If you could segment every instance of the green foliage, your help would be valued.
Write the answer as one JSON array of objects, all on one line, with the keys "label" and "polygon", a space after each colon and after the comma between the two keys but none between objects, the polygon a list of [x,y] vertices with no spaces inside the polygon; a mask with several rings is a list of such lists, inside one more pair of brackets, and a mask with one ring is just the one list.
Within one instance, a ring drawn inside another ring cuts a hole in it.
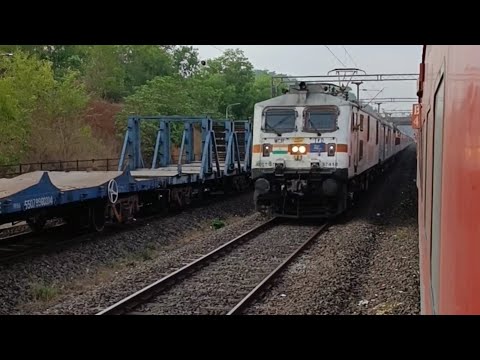
[{"label": "green foliage", "polygon": [[[190,116],[207,115],[216,119],[224,118],[228,104],[241,103],[229,109],[229,117],[236,119],[252,118],[254,103],[268,99],[271,95],[271,72],[256,70],[242,51],[237,49],[228,49],[219,57],[208,60],[206,67],[201,65],[198,50],[190,46],[164,45],[0,45],[0,53],[14,53],[14,57],[0,56],[0,157],[0,163],[24,161],[40,161],[79,158],[93,154],[96,158],[107,149],[95,139],[95,135],[83,116],[89,100],[98,98],[124,104],[123,111],[117,116],[117,129],[123,138],[127,115],[179,115]],[[144,149],[153,144],[157,125],[151,124],[143,129],[145,137]],[[173,142],[179,145],[183,130],[180,125],[172,127]]]},{"label": "green foliage", "polygon": [[50,90],[47,95],[49,97],[46,102],[46,107],[52,117],[65,117],[74,116],[84,109],[88,101],[88,97],[86,93],[84,84],[79,79],[78,73],[69,71],[60,80],[55,82],[54,86]]},{"label": "green foliage", "polygon": [[[174,64],[179,70],[181,76],[158,76],[137,89],[134,93],[125,98],[125,107],[118,117],[118,124],[121,136],[123,136],[128,115],[175,115],[190,116],[207,115],[215,119],[224,118],[226,107],[233,103],[240,103],[239,107],[231,107],[230,116],[237,119],[245,119],[253,116],[253,108],[255,103],[269,98],[271,93],[271,76],[265,72],[258,74],[253,71],[253,66],[240,50],[228,50],[221,57],[208,61],[208,66],[200,68],[198,64],[198,54],[194,49],[186,47],[178,47],[173,50]],[[146,124],[142,127],[144,143],[143,149],[151,149],[155,140],[156,125]],[[171,127],[173,144],[180,145],[183,130],[180,125]]]},{"label": "green foliage", "polygon": [[[135,93],[125,99],[125,106],[118,119],[122,134],[125,130],[126,120],[129,114],[156,115],[162,115],[166,116],[175,115],[191,116],[208,115],[216,119],[221,115],[218,111],[220,101],[222,94],[220,89],[213,88],[209,83],[195,77],[185,78],[170,76],[163,77],[157,77],[138,89]],[[183,130],[179,125],[172,128],[172,138],[174,143],[180,144]],[[149,140],[145,143],[145,147],[151,146],[154,138],[152,131],[157,131],[154,126],[145,125],[143,129],[147,129],[145,134]]]},{"label": "green foliage", "polygon": [[4,163],[17,162],[22,159],[27,150],[29,131],[29,120],[33,112],[40,103],[44,102],[48,94],[48,89],[52,87],[55,83],[50,65],[44,62],[41,62],[22,53],[17,53],[12,57],[0,57],[0,132],[2,135],[0,139],[0,163]]},{"label": "green foliage", "polygon": [[42,283],[32,283],[31,286],[30,290],[32,298],[36,301],[47,302],[55,298],[59,293],[59,289],[55,287],[52,285],[46,285]]},{"label": "green foliage", "polygon": [[[91,129],[84,121],[81,116],[85,110],[88,100],[84,85],[79,79],[78,73],[68,71],[61,80],[57,81],[49,90],[43,103],[38,106],[34,113],[34,120],[31,124],[32,134],[29,142],[30,148],[35,152],[29,157],[35,161],[50,160],[66,160],[81,157],[91,157],[99,147],[98,141],[94,139]],[[46,144],[44,138],[51,139]]]},{"label": "green foliage", "polygon": [[231,113],[235,118],[240,119],[251,116],[250,105],[252,101],[251,90],[255,77],[253,66],[248,60],[242,51],[238,49],[235,50],[227,49],[221,57],[208,61],[208,66],[202,71],[208,76],[217,76],[217,83],[221,78],[224,85],[225,90],[221,105],[224,110],[229,104],[236,103],[240,103],[240,105],[232,108]]},{"label": "green foliage", "polygon": [[137,87],[158,76],[169,76],[175,74],[174,64],[174,60],[167,50],[159,46],[151,45],[129,45],[127,46],[122,46],[119,48],[125,69],[125,85],[128,94],[131,94],[135,89]]},{"label": "green foliage", "polygon": [[211,226],[216,230],[221,228],[225,226],[225,222],[221,220],[217,219],[216,219],[212,221],[212,225]]},{"label": "green foliage", "polygon": [[94,151],[96,145],[91,132],[83,120],[78,117],[85,110],[88,99],[84,84],[80,80],[79,73],[69,70],[65,70],[63,77],[55,78],[52,63],[17,50],[13,57],[0,57],[0,131],[2,135],[0,142],[0,163],[14,163],[22,161],[31,161],[35,159],[42,161],[49,159],[58,160],[67,160],[75,150]]},{"label": "green foliage", "polygon": [[83,70],[85,74],[85,81],[90,92],[104,99],[114,101],[121,101],[123,97],[133,94],[137,88],[158,76],[173,76],[178,74],[186,77],[191,76],[199,66],[198,52],[190,47],[186,47],[159,45],[96,45],[76,51],[88,55],[84,62]]},{"label": "green foliage", "polygon": [[89,46],[69,45],[0,45],[0,52],[13,53],[21,52],[27,54],[33,55],[41,60],[45,60],[52,63],[52,68],[56,77],[64,76],[68,70],[80,70],[88,54]]},{"label": "green foliage", "polygon": [[271,76],[265,72],[261,72],[256,75],[254,83],[252,87],[252,98],[257,102],[266,100],[271,97]]},{"label": "green foliage", "polygon": [[192,47],[182,46],[178,46],[173,51],[173,56],[174,66],[177,70],[180,75],[184,77],[188,77],[198,72],[200,64],[199,56],[198,51]]},{"label": "green foliage", "polygon": [[126,72],[125,67],[122,65],[121,46],[98,45],[92,46],[89,50],[89,56],[84,68],[85,76],[85,83],[89,91],[93,94],[104,99],[115,101],[119,101],[126,93],[126,87],[125,82]]}]

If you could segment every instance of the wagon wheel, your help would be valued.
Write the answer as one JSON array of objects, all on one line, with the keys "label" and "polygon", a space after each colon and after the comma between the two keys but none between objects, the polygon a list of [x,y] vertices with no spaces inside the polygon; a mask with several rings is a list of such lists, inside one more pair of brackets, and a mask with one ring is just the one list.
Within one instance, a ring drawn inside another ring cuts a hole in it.
[{"label": "wagon wheel", "polygon": [[115,204],[118,200],[119,194],[118,185],[114,179],[111,179],[108,184],[108,197],[111,204]]}]

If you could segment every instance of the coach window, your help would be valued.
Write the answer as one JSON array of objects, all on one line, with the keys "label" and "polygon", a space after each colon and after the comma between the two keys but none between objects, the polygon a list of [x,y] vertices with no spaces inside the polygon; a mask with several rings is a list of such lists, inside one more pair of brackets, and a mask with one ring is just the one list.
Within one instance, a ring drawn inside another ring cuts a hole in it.
[{"label": "coach window", "polygon": [[319,133],[328,132],[332,132],[337,130],[337,122],[339,111],[336,106],[323,106],[319,107],[311,107],[306,109],[304,113],[304,131],[309,132],[315,132]]},{"label": "coach window", "polygon": [[370,133],[370,116],[367,116],[367,142],[369,141]]},{"label": "coach window", "polygon": [[395,143],[395,145],[400,145],[401,141],[400,135],[401,136],[398,132],[396,132]]},{"label": "coach window", "polygon": [[380,143],[379,142],[379,123],[377,119],[376,124],[376,144]]},{"label": "coach window", "polygon": [[268,132],[279,133],[294,132],[296,129],[296,113],[295,109],[267,109],[265,115],[265,122],[264,131]]},{"label": "coach window", "polygon": [[444,82],[442,78],[437,89],[434,100],[434,114],[433,137],[433,171],[432,176],[433,180],[432,193],[432,204],[431,209],[432,213],[431,220],[431,266],[433,303],[434,313],[438,313],[438,306],[440,278],[440,253],[441,233],[440,229],[441,225],[441,216],[442,198],[441,200],[442,184],[443,134],[444,108]]},{"label": "coach window", "polygon": [[363,131],[364,117],[364,115],[360,115],[360,131]]}]

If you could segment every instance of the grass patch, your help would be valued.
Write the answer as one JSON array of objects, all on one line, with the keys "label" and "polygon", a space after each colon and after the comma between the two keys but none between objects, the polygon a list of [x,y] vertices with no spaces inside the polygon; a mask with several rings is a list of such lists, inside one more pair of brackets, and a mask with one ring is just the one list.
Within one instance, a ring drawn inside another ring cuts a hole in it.
[{"label": "grass patch", "polygon": [[151,248],[146,248],[139,253],[139,258],[143,260],[144,261],[151,260],[155,258],[155,250]]},{"label": "grass patch", "polygon": [[135,264],[133,263],[144,261],[151,260],[155,258],[157,253],[157,250],[154,244],[148,244],[145,248],[141,250],[134,253],[130,253],[125,255],[124,258],[119,261],[119,262],[123,264],[127,263],[127,266],[131,266]]},{"label": "grass patch", "polygon": [[57,288],[52,285],[48,285],[40,283],[33,283],[31,286],[31,294],[34,300],[37,301],[47,302],[51,300],[57,296],[59,292]]},{"label": "grass patch", "polygon": [[219,229],[225,226],[225,222],[224,221],[219,219],[214,219],[216,220],[213,220],[211,225],[213,229],[217,230],[218,229]]},{"label": "grass patch", "polygon": [[373,308],[373,310],[375,313],[375,315],[393,315],[397,307],[402,305],[404,303],[392,303],[386,302],[388,303],[384,303],[380,304]]}]

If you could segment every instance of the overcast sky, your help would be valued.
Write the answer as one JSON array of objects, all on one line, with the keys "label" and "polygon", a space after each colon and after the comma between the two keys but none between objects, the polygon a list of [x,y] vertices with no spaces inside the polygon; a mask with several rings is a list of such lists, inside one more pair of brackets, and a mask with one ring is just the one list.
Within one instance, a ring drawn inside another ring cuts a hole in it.
[{"label": "overcast sky", "polygon": [[[237,48],[242,49],[256,69],[266,69],[290,75],[325,75],[329,71],[335,68],[343,67],[341,61],[348,67],[357,67],[363,70],[368,74],[381,73],[418,73],[421,60],[422,45],[328,45],[328,47],[335,55],[330,52],[325,45],[193,45],[199,52],[202,59],[206,59],[220,56],[224,50]],[[362,84],[361,88],[374,90],[361,92],[360,96],[366,98],[373,98],[380,89],[385,88],[377,97],[416,97],[416,81],[395,81],[393,82],[369,82]],[[411,110],[412,103],[389,103],[381,106],[386,109]]]}]

